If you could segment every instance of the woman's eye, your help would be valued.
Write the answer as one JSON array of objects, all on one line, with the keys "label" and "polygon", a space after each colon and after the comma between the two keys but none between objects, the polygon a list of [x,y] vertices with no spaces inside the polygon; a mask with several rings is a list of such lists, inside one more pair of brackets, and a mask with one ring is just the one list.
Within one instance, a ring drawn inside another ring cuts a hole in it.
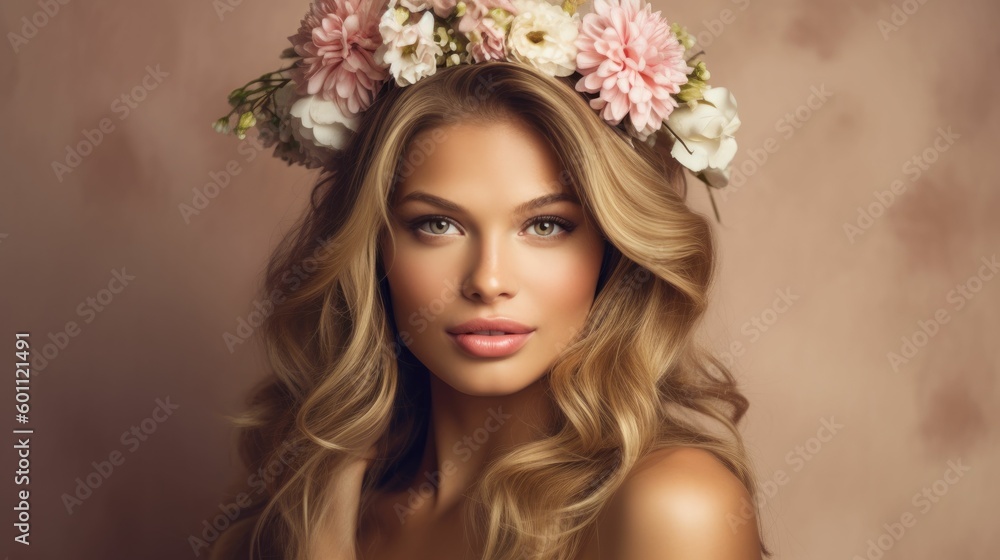
[{"label": "woman's eye", "polygon": [[[450,221],[439,218],[432,218],[424,221],[420,223],[418,229],[433,235],[442,235],[447,234],[450,227],[454,227]],[[429,229],[422,228],[423,225],[427,225]]]},{"label": "woman's eye", "polygon": [[538,221],[532,224],[528,229],[532,228],[541,236],[546,237],[550,237],[554,236],[553,232],[556,227],[560,229],[563,227],[553,221],[544,220],[546,221]]},{"label": "woman's eye", "polygon": [[573,230],[575,226],[564,219],[553,216],[544,216],[535,219],[529,226],[528,230],[533,230],[540,237],[558,237]]}]

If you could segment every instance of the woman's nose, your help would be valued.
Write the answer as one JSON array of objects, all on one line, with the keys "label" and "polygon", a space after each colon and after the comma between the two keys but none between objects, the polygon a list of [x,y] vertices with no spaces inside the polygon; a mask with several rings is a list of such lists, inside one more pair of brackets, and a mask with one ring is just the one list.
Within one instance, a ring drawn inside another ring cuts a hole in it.
[{"label": "woman's nose", "polygon": [[516,294],[518,289],[517,276],[518,269],[512,255],[512,248],[497,236],[485,237],[473,247],[467,274],[463,284],[463,295],[470,300],[479,300],[485,303],[491,303],[502,297],[510,298]]}]

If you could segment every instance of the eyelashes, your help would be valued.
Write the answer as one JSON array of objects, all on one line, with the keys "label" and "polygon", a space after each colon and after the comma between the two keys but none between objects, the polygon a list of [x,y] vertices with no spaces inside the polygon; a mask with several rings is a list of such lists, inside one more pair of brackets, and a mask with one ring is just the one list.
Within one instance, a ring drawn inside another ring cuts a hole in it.
[{"label": "eyelashes", "polygon": [[[554,239],[561,238],[570,233],[576,228],[576,224],[558,216],[548,215],[534,217],[525,224],[525,229],[529,229],[540,224],[553,224],[560,227],[562,231],[553,234],[545,235],[535,235],[534,237],[545,239]],[[427,230],[420,226],[433,222],[445,222],[458,228],[458,224],[452,219],[448,217],[440,215],[432,215],[428,216],[422,216],[406,223],[407,228],[419,235],[423,235],[431,237],[441,237],[448,234],[444,233],[435,233]]]}]

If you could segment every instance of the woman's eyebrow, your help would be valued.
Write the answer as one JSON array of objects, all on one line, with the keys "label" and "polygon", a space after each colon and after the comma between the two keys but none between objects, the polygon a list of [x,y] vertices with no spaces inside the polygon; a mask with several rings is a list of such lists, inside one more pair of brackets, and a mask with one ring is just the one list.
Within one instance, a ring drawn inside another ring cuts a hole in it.
[{"label": "woman's eyebrow", "polygon": [[[566,201],[575,204],[580,205],[580,201],[574,194],[568,193],[553,193],[541,196],[520,204],[515,210],[515,215],[520,216],[542,207],[558,202]],[[407,202],[412,201],[421,201],[448,210],[459,213],[466,213],[466,210],[461,206],[447,199],[421,191],[413,191],[402,198],[398,201],[397,206],[401,206]]]}]

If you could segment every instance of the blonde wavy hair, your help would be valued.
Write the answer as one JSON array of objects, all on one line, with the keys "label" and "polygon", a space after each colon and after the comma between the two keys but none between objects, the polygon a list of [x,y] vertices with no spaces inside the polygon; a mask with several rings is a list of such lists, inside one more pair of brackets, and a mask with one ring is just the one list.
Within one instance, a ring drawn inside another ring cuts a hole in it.
[{"label": "blonde wavy hair", "polygon": [[359,516],[368,510],[378,492],[403,488],[415,474],[428,430],[430,373],[401,342],[394,322],[378,247],[387,232],[393,186],[427,153],[410,145],[417,134],[454,123],[514,121],[526,124],[550,142],[572,187],[608,241],[595,299],[585,325],[544,376],[556,420],[543,439],[514,448],[490,464],[469,495],[467,518],[485,546],[485,560],[541,559],[568,560],[578,553],[590,526],[639,460],[652,451],[671,446],[693,446],[713,452],[756,497],[753,471],[737,425],[749,406],[728,368],[695,340],[694,331],[705,311],[715,263],[713,237],[708,221],[685,205],[686,180],[680,165],[667,154],[672,141],[664,132],[652,148],[602,121],[568,78],[552,78],[518,63],[495,62],[449,67],[404,89],[388,83],[365,113],[358,132],[345,149],[331,157],[313,191],[307,211],[272,254],[261,291],[275,306],[259,329],[271,371],[253,393],[248,409],[236,419],[241,457],[249,471],[262,473],[279,459],[289,466],[266,480],[266,487],[212,545],[211,559],[282,558],[306,560],[310,544],[333,507],[326,491],[348,459],[362,456],[373,442],[378,455],[364,475]]}]

